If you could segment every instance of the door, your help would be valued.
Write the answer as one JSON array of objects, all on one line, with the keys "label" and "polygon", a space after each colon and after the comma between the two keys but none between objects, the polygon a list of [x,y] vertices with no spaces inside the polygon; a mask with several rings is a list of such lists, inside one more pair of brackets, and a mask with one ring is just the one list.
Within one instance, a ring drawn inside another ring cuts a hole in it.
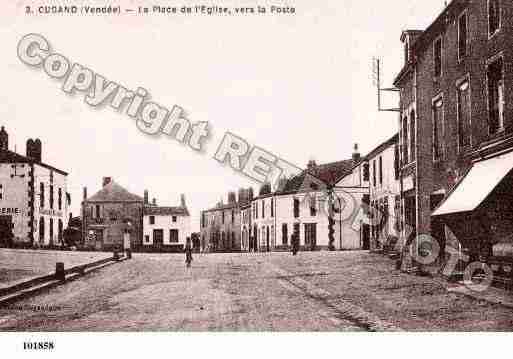
[{"label": "door", "polygon": [[309,250],[314,251],[315,251],[317,246],[316,229],[316,223],[308,223],[306,224],[305,225],[305,245]]},{"label": "door", "polygon": [[96,250],[102,250],[103,244],[103,230],[99,229],[98,229],[94,231],[94,239],[95,243],[94,245]]},{"label": "door", "polygon": [[12,244],[12,236],[13,238],[12,230],[13,226],[12,223],[12,216],[9,216],[3,215],[1,216],[0,217],[0,243],[5,246],[10,247]]},{"label": "door", "polygon": [[163,229],[154,229],[153,232],[153,242],[154,248],[158,251],[160,251],[162,249],[163,243]]}]

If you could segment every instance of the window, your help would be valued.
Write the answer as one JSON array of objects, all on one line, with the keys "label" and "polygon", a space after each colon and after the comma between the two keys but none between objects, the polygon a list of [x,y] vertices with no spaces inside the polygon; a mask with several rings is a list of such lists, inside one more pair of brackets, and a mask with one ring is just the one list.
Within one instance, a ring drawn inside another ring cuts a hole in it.
[{"label": "window", "polygon": [[225,222],[225,214],[223,210],[222,212],[222,224],[226,223]]},{"label": "window", "polygon": [[232,232],[232,242],[231,246],[233,250],[234,248],[235,250],[236,244],[235,232]]},{"label": "window", "polygon": [[177,216],[172,216],[172,222],[175,223],[177,222]]},{"label": "window", "polygon": [[409,141],[409,145],[410,161],[412,162],[416,160],[416,131],[415,127],[416,125],[416,121],[415,110],[412,110],[410,114],[410,122]]},{"label": "window", "polygon": [[0,200],[4,199],[4,193],[3,186],[4,185],[0,184]]},{"label": "window", "polygon": [[315,196],[311,195],[309,199],[310,209],[310,216],[315,216],[317,215],[316,200]]},{"label": "window", "polygon": [[58,209],[61,210],[62,210],[62,190],[60,187],[58,190]]},{"label": "window", "polygon": [[471,120],[470,93],[470,88],[468,79],[458,86],[457,98],[458,132],[458,143],[460,150],[462,147],[471,146],[471,125],[470,118]]},{"label": "window", "polygon": [[169,239],[170,243],[178,243],[179,241],[179,233],[177,229],[170,229],[170,235]]},{"label": "window", "polygon": [[274,215],[274,198],[271,198],[271,216],[273,219]]},{"label": "window", "polygon": [[433,160],[437,161],[443,158],[443,150],[444,146],[443,137],[444,132],[443,125],[443,100],[440,99],[434,102],[433,111]]},{"label": "window", "polygon": [[377,180],[376,171],[376,160],[373,160],[373,184],[374,188],[377,184],[376,178]]},{"label": "window", "polygon": [[407,117],[403,117],[402,130],[402,140],[403,160],[403,165],[405,165],[409,163],[408,152],[408,121]]},{"label": "window", "polygon": [[300,224],[298,223],[294,223],[293,230],[293,235],[297,238],[299,239],[300,237]]},{"label": "window", "polygon": [[234,224],[235,220],[235,212],[233,209],[231,212],[231,223]]},{"label": "window", "polygon": [[499,0],[489,0],[488,3],[488,15],[489,31],[489,35],[490,37],[494,35],[500,28],[501,20],[500,9],[500,5]]},{"label": "window", "polygon": [[383,183],[383,165],[382,156],[380,156],[379,159],[379,180],[381,186]]},{"label": "window", "polygon": [[317,230],[316,232],[317,224],[315,223],[306,223],[305,226],[305,246],[310,249],[315,249],[317,244]]},{"label": "window", "polygon": [[53,218],[50,218],[49,223],[49,233],[50,243],[53,243],[54,229],[54,222]]},{"label": "window", "polygon": [[145,242],[148,243],[150,242],[150,236],[149,235],[145,235],[144,238],[145,238]]},{"label": "window", "polygon": [[435,41],[434,46],[434,76],[436,77],[440,77],[442,73],[442,40],[443,39],[439,38]]},{"label": "window", "polygon": [[44,217],[40,217],[39,224],[39,236],[41,244],[43,241],[44,243],[45,229],[45,222]]},{"label": "window", "polygon": [[50,204],[50,208],[53,209],[54,207],[54,186],[52,185],[50,185],[50,190],[49,188],[50,194],[49,192]]},{"label": "window", "polygon": [[299,218],[300,216],[300,203],[299,199],[295,198],[293,200],[293,212],[294,218]]},{"label": "window", "polygon": [[502,58],[500,58],[488,66],[487,76],[488,78],[488,89],[489,111],[489,133],[494,134],[503,130],[504,128],[504,91],[503,68],[503,62]]},{"label": "window", "polygon": [[40,208],[44,208],[45,196],[45,192],[44,183],[41,182],[40,185]]},{"label": "window", "polygon": [[58,239],[60,243],[63,239],[63,223],[61,219],[59,219],[58,222]]},{"label": "window", "polygon": [[400,168],[399,161],[399,147],[400,146],[396,145],[394,147],[394,169],[395,179],[398,180],[399,178],[400,173],[399,166]]},{"label": "window", "polygon": [[288,245],[288,227],[286,223],[283,223],[282,226],[282,245]]},{"label": "window", "polygon": [[459,60],[460,60],[466,57],[467,53],[468,28],[467,13],[465,12],[459,17],[458,24],[458,54]]},{"label": "window", "polygon": [[155,216],[149,216],[149,223],[150,225],[154,225],[155,223]]},{"label": "window", "polygon": [[101,218],[101,214],[100,212],[101,210],[100,205],[96,205],[95,207],[96,211],[96,219],[100,219]]},{"label": "window", "polygon": [[363,181],[369,181],[369,165],[368,163],[364,163],[363,168]]},{"label": "window", "polygon": [[262,200],[261,204],[263,205],[261,207],[262,211],[262,218],[265,218],[265,200]]}]

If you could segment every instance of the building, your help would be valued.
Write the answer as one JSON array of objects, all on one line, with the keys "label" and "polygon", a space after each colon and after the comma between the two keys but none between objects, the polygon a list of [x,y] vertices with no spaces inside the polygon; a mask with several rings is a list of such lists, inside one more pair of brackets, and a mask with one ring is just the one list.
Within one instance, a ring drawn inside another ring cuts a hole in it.
[{"label": "building", "polygon": [[379,145],[369,153],[366,157],[369,185],[369,194],[370,206],[376,211],[372,211],[373,217],[371,229],[371,249],[381,249],[391,241],[396,241],[400,238],[401,206],[399,171],[399,154],[398,133],[393,136]]},{"label": "building", "polygon": [[212,252],[237,252],[242,250],[241,235],[241,208],[246,205],[251,200],[253,193],[253,189],[240,189],[238,195],[234,192],[228,192],[228,203],[224,204],[221,200],[214,208],[200,212],[201,220],[201,236],[202,250]]},{"label": "building", "polygon": [[250,201],[246,204],[241,206],[241,215],[240,213],[241,221],[241,251],[248,252],[255,251],[256,246],[253,240],[252,231],[252,206]]},{"label": "building", "polygon": [[174,207],[166,207],[158,206],[155,198],[150,205],[148,198],[148,191],[144,191],[144,198],[143,221],[143,241],[142,250],[154,252],[179,252],[184,250],[187,238],[191,236],[191,230],[190,215],[185,200],[185,195],[181,195],[180,206]]},{"label": "building", "polygon": [[3,126],[0,131],[0,244],[4,246],[27,247],[51,247],[63,245],[63,232],[68,222],[68,212],[71,200],[67,188],[67,179],[68,173],[42,162],[42,142],[38,139],[34,140],[30,139],[26,142],[26,152],[25,156],[9,150],[9,136]]},{"label": "building", "polygon": [[363,183],[356,179],[356,172],[360,170],[359,164],[362,162],[359,154],[356,150],[352,159],[318,165],[314,161],[310,161],[306,169],[301,173],[286,181],[282,187],[271,193],[264,191],[251,202],[251,228],[259,251],[289,250],[291,246],[293,235],[299,236],[300,250],[310,251],[331,249],[336,250],[347,250],[360,249],[365,247],[363,235],[364,227],[359,223],[355,226],[353,222],[358,213],[365,195],[368,195],[368,188]]},{"label": "building", "polygon": [[493,243],[512,237],[513,211],[511,197],[511,179],[513,140],[513,2],[502,0],[453,0],[426,30],[404,30],[401,37],[404,47],[404,66],[395,79],[395,86],[400,89],[400,106],[399,133],[401,149],[401,188],[404,220],[414,234],[432,234],[444,248],[446,227],[450,227],[464,248],[475,256],[488,251]]},{"label": "building", "polygon": [[85,247],[90,249],[101,250],[121,250],[123,247],[123,237],[125,232],[129,233],[132,250],[142,250],[143,224],[143,217],[144,201],[142,197],[131,193],[117,183],[110,177],[104,177],[102,183],[102,189],[92,196],[87,198],[87,188],[84,188],[84,198],[82,204],[82,217],[83,223],[82,227]]}]

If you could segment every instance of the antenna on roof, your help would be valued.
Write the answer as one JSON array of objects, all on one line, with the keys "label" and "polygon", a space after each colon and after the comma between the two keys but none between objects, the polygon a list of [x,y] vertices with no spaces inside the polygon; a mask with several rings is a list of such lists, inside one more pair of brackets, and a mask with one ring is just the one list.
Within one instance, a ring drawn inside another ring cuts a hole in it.
[{"label": "antenna on roof", "polygon": [[399,92],[399,89],[394,87],[390,88],[381,88],[381,61],[378,57],[373,57],[372,64],[373,81],[373,85],[377,87],[378,107],[378,112],[400,112],[400,108],[392,108],[386,109],[381,107],[381,92]]}]

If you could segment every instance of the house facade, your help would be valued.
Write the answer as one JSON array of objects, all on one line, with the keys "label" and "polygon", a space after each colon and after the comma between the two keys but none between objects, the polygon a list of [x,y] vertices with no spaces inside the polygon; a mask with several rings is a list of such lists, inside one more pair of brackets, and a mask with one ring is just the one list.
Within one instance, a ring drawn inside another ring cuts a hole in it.
[{"label": "house facade", "polygon": [[104,177],[102,183],[102,189],[92,196],[87,198],[87,188],[84,188],[84,198],[82,204],[82,228],[85,248],[93,250],[121,250],[123,246],[124,233],[128,233],[132,250],[137,251],[142,249],[143,240],[143,216],[144,202],[143,198],[130,192],[117,183],[110,177]]},{"label": "house facade", "polygon": [[450,226],[464,247],[474,254],[490,250],[491,242],[482,238],[492,238],[492,242],[508,237],[513,223],[510,191],[503,190],[511,183],[510,172],[513,167],[507,153],[513,149],[513,15],[513,2],[502,0],[453,0],[426,30],[405,30],[401,37],[404,47],[404,67],[395,79],[395,86],[400,89],[399,139],[401,150],[401,184],[403,219],[412,234],[409,239],[418,234],[430,234],[439,240],[443,249],[445,241],[446,226]]},{"label": "house facade", "polygon": [[241,208],[249,203],[253,193],[252,189],[240,189],[238,195],[234,192],[228,193],[228,204],[220,202],[213,208],[201,212],[200,215],[201,236],[202,250],[209,252],[238,252],[242,250],[241,213]]},{"label": "house facade", "polygon": [[401,208],[401,204],[399,172],[399,156],[398,133],[379,145],[366,156],[366,160],[368,164],[369,182],[369,198],[373,217],[371,229],[371,249],[382,249],[391,240],[397,241],[400,236]]},{"label": "house facade", "polygon": [[3,126],[0,131],[0,244],[4,246],[25,247],[51,247],[63,245],[63,231],[67,227],[69,218],[68,213],[71,199],[67,189],[67,172],[61,170],[42,162],[42,142],[38,139],[34,140],[29,139],[26,144],[26,152],[25,156],[9,150],[9,136]]},{"label": "house facade", "polygon": [[191,230],[190,215],[185,202],[185,195],[181,195],[180,206],[172,207],[158,206],[155,200],[151,205],[148,200],[148,192],[145,190],[144,197],[143,222],[143,237],[142,250],[153,252],[179,252],[184,250],[187,238],[191,238]]}]

